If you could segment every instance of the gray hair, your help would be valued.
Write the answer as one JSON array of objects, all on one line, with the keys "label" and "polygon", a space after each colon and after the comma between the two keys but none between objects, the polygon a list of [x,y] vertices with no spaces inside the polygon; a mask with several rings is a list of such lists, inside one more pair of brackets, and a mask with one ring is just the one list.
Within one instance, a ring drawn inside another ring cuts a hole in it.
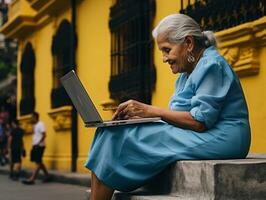
[{"label": "gray hair", "polygon": [[152,34],[155,39],[157,38],[159,34],[163,33],[167,34],[167,37],[169,41],[170,42],[179,44],[183,42],[186,36],[190,35],[193,36],[197,44],[201,45],[205,47],[213,46],[217,47],[217,42],[214,33],[211,31],[203,31],[202,33],[198,23],[190,17],[186,15],[182,14],[172,14],[162,19],[152,32]]}]

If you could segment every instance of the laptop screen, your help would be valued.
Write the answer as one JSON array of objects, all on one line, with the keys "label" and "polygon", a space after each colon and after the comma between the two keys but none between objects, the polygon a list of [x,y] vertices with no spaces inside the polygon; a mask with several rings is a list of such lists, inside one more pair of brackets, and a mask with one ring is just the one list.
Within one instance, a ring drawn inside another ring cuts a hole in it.
[{"label": "laptop screen", "polygon": [[103,121],[90,98],[81,82],[77,76],[74,70],[72,70],[65,75],[60,79],[65,89],[76,109],[79,113],[83,119],[84,123],[94,123],[101,122]]}]

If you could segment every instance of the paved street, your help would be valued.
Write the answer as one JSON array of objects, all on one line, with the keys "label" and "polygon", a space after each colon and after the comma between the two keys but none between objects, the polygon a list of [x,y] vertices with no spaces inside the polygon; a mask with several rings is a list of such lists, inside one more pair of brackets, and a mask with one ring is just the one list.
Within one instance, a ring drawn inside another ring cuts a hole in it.
[{"label": "paved street", "polygon": [[37,180],[36,184],[31,186],[23,185],[21,182],[17,181],[16,182],[9,179],[7,175],[4,175],[0,174],[0,200],[56,200],[60,199],[69,200],[82,200],[86,199],[85,196],[85,190],[89,188],[74,185],[70,185],[57,183],[42,183],[41,181]]}]

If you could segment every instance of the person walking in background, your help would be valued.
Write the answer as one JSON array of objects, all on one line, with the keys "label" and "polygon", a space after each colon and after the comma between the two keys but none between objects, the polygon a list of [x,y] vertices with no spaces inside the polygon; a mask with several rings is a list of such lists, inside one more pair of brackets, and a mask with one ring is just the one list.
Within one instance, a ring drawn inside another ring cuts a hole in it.
[{"label": "person walking in background", "polygon": [[45,144],[46,132],[44,124],[42,121],[39,121],[39,114],[36,112],[35,112],[31,115],[33,115],[33,125],[34,123],[33,132],[34,130],[33,137],[32,145],[33,145],[31,152],[31,161],[36,163],[36,166],[33,172],[31,177],[21,182],[27,185],[31,185],[35,183],[35,180],[37,176],[40,169],[44,172],[45,177],[43,181],[44,182],[46,182],[50,180],[50,177],[48,172],[42,160],[45,148]]},{"label": "person walking in background", "polygon": [[8,156],[9,158],[8,153],[8,136],[9,138],[11,128],[9,123],[4,123],[4,124],[0,122],[1,126],[0,131],[1,132],[0,135],[0,142],[1,140],[0,149],[1,149],[0,152],[0,161],[2,166],[3,166],[9,163]]},{"label": "person walking in background", "polygon": [[4,125],[7,124],[8,124],[8,123],[10,119],[10,114],[8,110],[5,106],[1,106],[0,111],[0,123]]},{"label": "person walking in background", "polygon": [[10,133],[8,137],[8,145],[10,153],[10,178],[14,180],[18,180],[20,175],[21,165],[21,156],[25,156],[25,153],[23,141],[24,130],[19,127],[19,122],[15,119],[11,121],[11,129]]}]

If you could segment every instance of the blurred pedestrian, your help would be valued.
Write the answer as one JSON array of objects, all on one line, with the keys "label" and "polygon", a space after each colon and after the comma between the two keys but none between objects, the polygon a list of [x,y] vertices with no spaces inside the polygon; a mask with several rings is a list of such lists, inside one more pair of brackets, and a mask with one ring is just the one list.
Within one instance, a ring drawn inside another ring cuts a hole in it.
[{"label": "blurred pedestrian", "polygon": [[8,123],[10,118],[10,114],[8,110],[5,106],[2,105],[0,108],[0,123],[4,125]]},{"label": "blurred pedestrian", "polygon": [[9,133],[10,129],[9,118],[10,115],[8,110],[7,109],[4,105],[1,105],[0,110],[0,164],[3,166],[8,163],[8,157],[7,140]]},{"label": "blurred pedestrian", "polygon": [[10,134],[8,138],[8,143],[10,154],[10,178],[14,180],[18,180],[20,175],[21,167],[21,157],[26,155],[25,153],[23,141],[24,130],[23,129],[19,127],[19,123],[18,120],[15,119],[11,121],[11,129]]},{"label": "blurred pedestrian", "polygon": [[33,115],[33,122],[34,126],[33,129],[34,133],[33,134],[33,139],[32,144],[33,146],[31,152],[31,161],[34,162],[35,162],[36,166],[30,178],[26,179],[21,182],[27,185],[31,185],[35,183],[35,180],[38,174],[39,170],[42,170],[44,173],[45,177],[43,181],[44,182],[46,182],[50,180],[50,177],[48,172],[42,160],[45,148],[45,144],[46,132],[44,123],[41,121],[39,121],[39,114],[36,112],[35,112],[31,115]]},{"label": "blurred pedestrian", "polygon": [[5,134],[4,130],[3,125],[4,124],[0,123],[0,162],[1,166],[4,166],[6,164],[5,155],[5,147],[6,149],[5,144],[5,140],[6,140],[5,138]]}]

